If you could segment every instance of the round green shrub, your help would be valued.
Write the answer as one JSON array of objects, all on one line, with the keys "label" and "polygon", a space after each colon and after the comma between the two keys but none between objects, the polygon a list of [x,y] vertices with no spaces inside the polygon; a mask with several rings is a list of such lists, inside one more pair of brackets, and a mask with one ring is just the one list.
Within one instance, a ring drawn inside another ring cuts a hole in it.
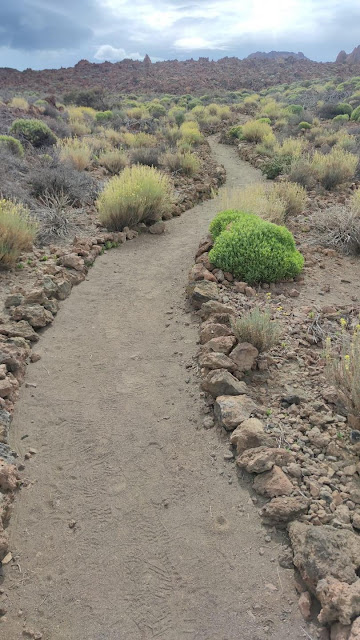
[{"label": "round green shrub", "polygon": [[166,108],[162,104],[154,102],[155,103],[150,103],[147,107],[150,113],[153,118],[158,119],[165,116],[167,112]]},{"label": "round green shrub", "polygon": [[230,223],[243,220],[247,217],[253,217],[253,214],[245,213],[238,210],[234,210],[226,210],[217,214],[215,218],[211,222],[209,230],[211,235],[214,240],[222,233]]},{"label": "round green shrub", "polygon": [[348,114],[340,114],[336,116],[333,119],[334,122],[349,121],[349,117],[350,118]]},{"label": "round green shrub", "polygon": [[17,119],[11,124],[10,132],[19,135],[36,147],[38,147],[55,144],[57,139],[53,132],[51,130],[45,123],[40,120],[34,119]]},{"label": "round green shrub", "polygon": [[267,222],[257,216],[252,215],[232,223],[230,228],[223,231],[217,237],[213,248],[209,254],[209,260],[217,267],[224,271],[232,273],[235,277],[250,283],[268,282],[276,282],[280,280],[292,278],[301,272],[304,264],[304,258],[296,249],[294,239],[289,230],[284,227]]},{"label": "round green shrub", "polygon": [[256,119],[258,120],[256,121],[268,124],[271,124],[271,119],[267,117],[261,117]]},{"label": "round green shrub", "polygon": [[346,114],[350,116],[352,112],[352,108],[350,104],[346,103],[338,103],[337,105],[337,109],[338,115],[346,115]]},{"label": "round green shrub", "polygon": [[24,153],[24,150],[22,145],[20,141],[15,138],[11,136],[5,135],[0,135],[0,146],[5,145],[13,155],[20,157],[23,157]]},{"label": "round green shrub", "polygon": [[274,156],[273,158],[266,162],[261,166],[261,171],[269,180],[273,180],[280,175],[286,172],[286,171],[290,166],[291,162],[291,158],[288,156]]},{"label": "round green shrub", "polygon": [[351,120],[356,121],[356,122],[360,120],[360,106],[358,106],[352,111],[351,116]]},{"label": "round green shrub", "polygon": [[113,118],[113,112],[110,110],[106,110],[108,111],[100,111],[96,113],[95,117],[96,121],[100,123],[109,121],[110,120]]},{"label": "round green shrub", "polygon": [[304,130],[311,129],[312,125],[309,122],[303,121],[299,123],[298,128]]},{"label": "round green shrub", "polygon": [[293,114],[300,115],[303,111],[304,110],[302,105],[296,104],[291,104],[287,106],[287,110],[291,113]]},{"label": "round green shrub", "polygon": [[230,138],[233,138],[242,139],[242,126],[240,125],[234,125],[236,126],[232,126],[228,131],[228,134]]}]

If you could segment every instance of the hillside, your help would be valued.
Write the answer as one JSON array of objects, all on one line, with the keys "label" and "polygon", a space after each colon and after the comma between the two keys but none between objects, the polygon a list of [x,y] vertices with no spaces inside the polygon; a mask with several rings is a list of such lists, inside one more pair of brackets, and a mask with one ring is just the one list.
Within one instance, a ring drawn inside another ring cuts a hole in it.
[{"label": "hillside", "polygon": [[143,61],[124,60],[116,63],[105,62],[100,64],[81,60],[74,67],[36,71],[29,69],[22,72],[8,68],[0,68],[0,88],[18,91],[41,89],[44,93],[60,93],[74,88],[78,89],[99,86],[111,92],[121,91],[127,93],[148,93],[152,92],[180,94],[189,93],[202,93],[215,90],[236,90],[245,88],[257,91],[269,86],[316,78],[325,79],[335,76],[341,81],[351,76],[360,75],[360,63],[353,64],[333,63],[320,63],[305,59],[265,59],[253,58],[241,60],[234,57],[211,61],[207,58],[201,58],[197,61],[192,59],[184,61],[172,60],[152,63],[148,57]]}]

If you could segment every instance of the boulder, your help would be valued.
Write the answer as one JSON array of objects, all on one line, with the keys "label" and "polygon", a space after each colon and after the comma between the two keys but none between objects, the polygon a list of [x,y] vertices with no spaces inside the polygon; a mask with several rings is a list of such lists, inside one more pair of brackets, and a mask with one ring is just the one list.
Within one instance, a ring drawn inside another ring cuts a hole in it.
[{"label": "boulder", "polygon": [[228,354],[235,345],[236,344],[236,340],[235,336],[231,335],[224,335],[226,336],[221,336],[210,339],[203,347],[208,351],[212,351]]},{"label": "boulder", "polygon": [[196,309],[200,309],[201,305],[211,300],[219,300],[219,294],[217,285],[213,282],[207,280],[203,280],[189,285],[187,290],[190,297],[193,305]]},{"label": "boulder", "polygon": [[227,326],[223,324],[214,323],[210,321],[206,321],[208,322],[203,323],[201,328],[200,335],[200,343],[204,344],[215,338],[227,336],[232,336],[233,334],[232,330]]},{"label": "boulder", "polygon": [[206,352],[199,357],[199,362],[200,366],[210,369],[223,369],[234,370],[234,365],[233,361],[229,359],[229,357],[222,353],[210,352]]},{"label": "boulder", "polygon": [[257,476],[254,481],[253,487],[256,492],[266,497],[272,498],[284,495],[290,495],[294,488],[291,482],[279,466],[274,465],[272,469]]},{"label": "boulder", "polygon": [[360,538],[350,530],[333,528],[329,525],[314,526],[299,522],[291,522],[288,528],[290,538],[294,552],[294,564],[298,568],[303,579],[311,591],[315,594],[318,581],[329,576],[352,585],[357,579],[357,570],[360,565]]},{"label": "boulder", "polygon": [[198,263],[193,266],[189,274],[189,280],[190,282],[206,280],[216,282],[216,279],[208,269],[206,268],[204,264]]},{"label": "boulder", "polygon": [[321,624],[328,624],[335,621],[339,621],[343,625],[350,625],[354,617],[360,615],[360,581],[358,578],[355,583],[349,584],[341,581],[329,575],[321,580],[317,583],[316,595],[322,606],[318,619]]},{"label": "boulder", "polygon": [[0,398],[6,398],[11,395],[11,394],[13,390],[13,386],[11,382],[9,377],[4,378],[6,379],[0,380]]},{"label": "boulder", "polygon": [[14,306],[18,306],[24,303],[24,296],[20,293],[12,293],[5,299],[5,303],[4,304],[5,308],[10,308]]},{"label": "boulder", "polygon": [[70,253],[60,257],[58,263],[63,266],[69,268],[82,272],[86,270],[85,264],[83,259],[75,253]]},{"label": "boulder", "polygon": [[197,252],[195,258],[197,258],[202,254],[207,252],[212,248],[213,244],[213,243],[212,239],[208,238],[207,238],[200,243],[200,244]]},{"label": "boulder", "polygon": [[[4,409],[0,409],[0,443],[6,443],[8,439],[10,425],[11,419],[11,414],[7,411]],[[1,457],[1,450],[0,452],[0,459]]]},{"label": "boulder", "polygon": [[240,424],[249,418],[251,414],[256,411],[257,406],[249,396],[245,395],[239,395],[237,396],[219,396],[216,400],[214,407],[215,416],[219,424],[229,431],[233,430]]},{"label": "boulder", "polygon": [[159,220],[150,226],[148,230],[149,230],[150,234],[152,234],[159,235],[164,233],[166,228],[166,226],[164,222]]},{"label": "boulder", "polygon": [[211,315],[216,314],[227,314],[232,316],[235,314],[234,310],[231,306],[227,305],[215,300],[210,300],[202,305],[199,313],[202,320],[207,320]]},{"label": "boulder", "polygon": [[330,640],[349,640],[350,630],[351,632],[351,626],[349,625],[342,625],[341,623],[337,622],[331,626]]},{"label": "boulder", "polygon": [[32,289],[29,293],[26,294],[24,303],[25,305],[32,304],[36,303],[42,305],[48,300],[43,289],[43,288],[40,287]]},{"label": "boulder", "polygon": [[42,286],[44,290],[44,292],[47,298],[50,299],[56,296],[57,290],[58,288],[56,283],[52,277],[48,275],[45,275],[43,279]]},{"label": "boulder", "polygon": [[34,328],[40,328],[44,327],[52,322],[54,318],[51,312],[46,310],[42,305],[34,303],[35,304],[24,305],[20,305],[13,308],[11,315],[13,320],[17,321],[26,320]]},{"label": "boulder", "polygon": [[257,349],[251,344],[246,342],[239,344],[234,348],[229,357],[233,360],[235,364],[237,369],[241,371],[248,371],[252,369],[259,354]]},{"label": "boulder", "polygon": [[301,496],[297,496],[295,497],[278,497],[271,500],[261,509],[260,514],[264,521],[271,525],[282,526],[297,518],[308,510],[309,504],[309,500]]},{"label": "boulder", "polygon": [[292,461],[293,456],[290,452],[282,448],[271,448],[264,446],[253,448],[254,449],[249,449],[243,453],[237,458],[236,462],[239,467],[244,469],[249,473],[262,473],[271,470],[276,465],[283,466]]},{"label": "boulder", "polygon": [[17,322],[5,322],[4,324],[0,324],[0,335],[4,335],[10,337],[21,337],[27,340],[35,342],[39,340],[39,336],[28,322],[24,320]]},{"label": "boulder", "polygon": [[18,485],[18,481],[19,479],[17,470],[15,465],[11,464],[6,464],[2,466],[0,464],[0,487],[1,491],[5,492],[9,492],[17,490]]},{"label": "boulder", "polygon": [[211,371],[203,381],[201,386],[203,390],[209,392],[213,397],[224,396],[241,395],[247,393],[247,387],[246,383],[238,380],[228,371],[223,369]]},{"label": "boulder", "polygon": [[264,432],[264,427],[261,421],[256,418],[249,418],[243,422],[240,426],[235,429],[231,435],[230,440],[231,444],[235,446],[238,454],[240,454],[248,449],[252,449],[261,446],[274,446],[274,441],[269,435]]},{"label": "boulder", "polygon": [[72,289],[72,285],[70,281],[66,279],[61,278],[57,280],[56,281],[56,290],[55,297],[59,300],[65,300],[70,294]]}]

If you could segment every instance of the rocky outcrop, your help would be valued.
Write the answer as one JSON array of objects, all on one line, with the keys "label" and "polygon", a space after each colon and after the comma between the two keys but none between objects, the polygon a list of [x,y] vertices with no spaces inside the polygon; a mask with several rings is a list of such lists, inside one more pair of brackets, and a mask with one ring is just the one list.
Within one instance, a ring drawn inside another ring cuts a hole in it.
[{"label": "rocky outcrop", "polygon": [[302,52],[297,53],[284,51],[278,51],[262,52],[258,51],[248,55],[246,59],[251,59],[274,60],[291,58],[299,60],[308,60]]},{"label": "rocky outcrop", "polygon": [[356,47],[355,47],[351,53],[350,54],[346,54],[345,50],[340,51],[336,59],[336,63],[344,64],[345,63],[353,65],[358,64],[360,63],[360,45]]}]

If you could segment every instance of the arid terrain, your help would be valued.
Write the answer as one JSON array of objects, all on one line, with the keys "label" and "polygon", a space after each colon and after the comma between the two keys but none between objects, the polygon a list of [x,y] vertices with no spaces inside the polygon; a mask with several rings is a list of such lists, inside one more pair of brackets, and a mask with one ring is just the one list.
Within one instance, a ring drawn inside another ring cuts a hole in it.
[{"label": "arid terrain", "polygon": [[12,640],[186,639],[261,640],[358,640],[360,636],[360,390],[360,295],[358,279],[360,244],[360,85],[355,52],[350,61],[322,64],[274,56],[179,63],[128,62],[95,66],[83,61],[74,68],[40,72],[3,70],[0,111],[0,569],[0,636]]}]

